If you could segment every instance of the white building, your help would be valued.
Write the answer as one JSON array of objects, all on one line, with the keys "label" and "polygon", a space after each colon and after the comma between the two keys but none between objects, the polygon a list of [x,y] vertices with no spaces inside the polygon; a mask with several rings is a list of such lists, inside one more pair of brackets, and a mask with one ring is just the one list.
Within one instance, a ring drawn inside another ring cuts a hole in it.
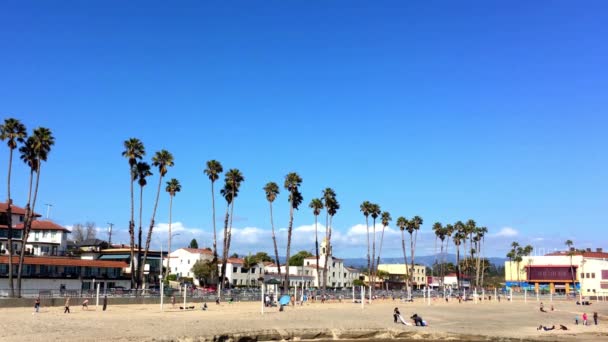
[{"label": "white building", "polygon": [[[35,214],[30,233],[25,246],[27,254],[41,256],[50,256],[65,255],[67,248],[67,235],[71,232],[63,227],[49,220],[38,220],[39,214]],[[13,253],[18,254],[21,249],[24,230],[25,213],[25,209],[11,205],[13,233]],[[8,234],[7,203],[0,203],[0,253],[8,254]]]},{"label": "white building", "polygon": [[[256,286],[259,278],[264,276],[264,264],[260,262],[248,268],[247,269],[243,258],[228,258],[226,265],[226,277],[231,286]],[[218,274],[221,270],[222,262],[218,262]]]},{"label": "white building", "polygon": [[178,277],[189,277],[194,278],[195,285],[200,286],[199,280],[194,275],[192,268],[195,263],[200,260],[203,261],[213,261],[213,250],[207,249],[181,248],[169,254],[168,258],[163,261],[163,266],[169,268],[168,270],[170,274],[174,274]]}]

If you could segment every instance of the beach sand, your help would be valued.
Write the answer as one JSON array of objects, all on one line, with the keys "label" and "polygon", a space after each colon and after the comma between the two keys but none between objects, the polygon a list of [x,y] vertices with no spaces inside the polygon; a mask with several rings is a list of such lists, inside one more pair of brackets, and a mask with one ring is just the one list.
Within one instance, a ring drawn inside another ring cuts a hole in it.
[{"label": "beach sand", "polygon": [[[310,303],[303,306],[289,307],[281,313],[277,308],[267,308],[262,316],[260,303],[245,302],[219,305],[208,303],[209,311],[202,311],[200,303],[188,303],[196,306],[196,310],[182,311],[165,304],[165,311],[161,313],[159,305],[112,305],[104,312],[93,304],[87,312],[74,305],[70,314],[63,314],[63,307],[42,307],[40,313],[33,314],[33,308],[1,308],[0,341],[177,341],[246,340],[317,339],[321,340],[344,339],[357,339],[376,340],[398,338],[406,340],[427,339],[439,340],[488,341],[534,340],[541,341],[608,341],[608,302],[597,302],[590,306],[578,306],[572,301],[545,303],[547,310],[553,304],[556,311],[544,313],[540,312],[538,302],[484,302],[480,304],[436,301],[429,306],[421,301],[413,303],[404,303],[390,300],[375,301],[361,310],[361,305],[350,302],[336,303]],[[428,322],[428,327],[407,326],[393,323],[392,313],[397,306],[406,320],[415,312]],[[582,315],[584,309],[591,319],[594,310],[600,315],[600,325],[574,325],[574,317]],[[537,331],[540,324],[549,326],[563,324],[569,327],[569,331]]]}]

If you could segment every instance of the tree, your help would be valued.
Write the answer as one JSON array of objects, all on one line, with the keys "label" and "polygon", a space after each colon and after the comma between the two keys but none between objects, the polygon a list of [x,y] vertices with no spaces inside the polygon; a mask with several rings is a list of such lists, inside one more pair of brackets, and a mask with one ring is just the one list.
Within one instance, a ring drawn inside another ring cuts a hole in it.
[{"label": "tree", "polygon": [[249,288],[250,284],[250,281],[251,269],[258,264],[258,260],[253,256],[250,253],[249,255],[243,258],[243,266],[242,266],[247,272],[247,285]]},{"label": "tree", "polygon": [[337,200],[335,191],[331,188],[327,188],[323,190],[323,203],[326,209],[326,251],[324,259],[323,293],[325,293],[327,285],[328,273],[328,258],[331,253],[332,249],[331,241],[332,229],[333,217],[336,213],[340,206]]},{"label": "tree", "polygon": [[238,253],[234,253],[230,255],[230,258],[239,258],[239,257]]},{"label": "tree", "polygon": [[[24,228],[22,240],[23,242],[19,257],[19,262],[17,278],[17,294],[21,297],[21,277],[23,269],[23,264],[26,251],[25,244],[28,238],[31,228],[34,215],[39,185],[42,162],[47,161],[47,158],[55,141],[51,131],[47,128],[43,127],[39,127],[34,130],[32,135],[27,140],[24,146],[20,147],[21,158],[30,168],[30,183],[28,194],[28,201],[26,205]],[[37,173],[36,174],[35,186],[32,194],[32,182],[33,172]],[[30,207],[30,197],[32,199]]]},{"label": "tree", "polygon": [[86,233],[84,227],[81,223],[77,223],[73,225],[71,232],[72,239],[76,244],[83,242],[86,238],[85,239]]},{"label": "tree", "polygon": [[313,210],[313,215],[315,219],[315,239],[316,261],[316,271],[317,279],[321,280],[320,279],[319,262],[320,255],[319,254],[318,231],[318,216],[320,215],[321,211],[324,207],[322,200],[318,198],[313,198],[308,206]]},{"label": "tree", "polygon": [[194,238],[193,238],[190,243],[188,248],[198,249],[198,243],[196,239]]},{"label": "tree", "polygon": [[291,172],[285,176],[284,187],[289,194],[288,200],[290,209],[288,229],[287,243],[286,254],[286,269],[285,282],[284,289],[289,290],[290,281],[289,272],[289,263],[291,244],[292,233],[294,214],[294,210],[297,210],[299,206],[302,202],[303,198],[300,192],[299,193],[299,188],[302,182],[302,178],[295,172]]},{"label": "tree", "polygon": [[[144,253],[143,260],[142,264],[145,265],[146,263],[149,250],[151,242],[153,230],[155,223],[155,215],[156,215],[163,177],[167,174],[168,168],[174,166],[174,156],[168,151],[163,149],[156,152],[152,159],[152,166],[157,167],[159,174],[159,178],[156,195],[149,227],[147,235]],[[144,267],[140,267],[140,273],[139,278],[143,278]]]},{"label": "tree", "polygon": [[[435,260],[434,265],[437,265],[437,256],[436,252],[437,248],[436,243],[437,245],[437,240],[441,240],[441,252],[440,257],[443,253],[443,242],[445,238],[446,237],[441,238],[443,234],[444,229],[441,223],[437,222],[433,224],[433,228],[432,228],[435,235]],[[443,278],[441,272],[439,274],[442,280],[443,280]],[[433,275],[434,273],[434,267],[433,269]]]},{"label": "tree", "polygon": [[258,260],[256,261],[262,263],[267,262],[271,262],[274,260],[265,252],[257,252],[254,256],[255,260]]},{"label": "tree", "polygon": [[410,244],[411,260],[411,268],[412,272],[410,272],[410,280],[413,285],[413,276],[415,260],[415,253],[417,237],[417,233],[423,223],[423,219],[418,216],[414,216],[411,220],[408,221],[407,230],[410,235],[410,239],[411,245]]},{"label": "tree", "polygon": [[139,215],[138,238],[137,268],[137,276],[136,281],[137,287],[139,290],[142,286],[143,268],[141,256],[142,236],[142,228],[143,194],[143,190],[147,183],[146,178],[152,175],[149,164],[145,162],[138,162],[136,165],[136,177],[138,181],[138,185],[140,186],[140,200]]},{"label": "tree", "polygon": [[567,252],[570,259],[570,269],[572,280],[573,288],[575,292],[576,290],[576,284],[575,273],[573,267],[573,258],[574,252],[572,248],[573,244],[574,245],[572,240],[569,239],[565,241],[565,245],[567,246],[568,250]]},{"label": "tree", "polygon": [[206,279],[214,279],[217,275],[217,264],[212,261],[206,260],[197,260],[193,266],[192,266],[191,270],[196,278],[202,283],[207,284]]},{"label": "tree", "polygon": [[[380,205],[373,203],[370,207],[370,216],[372,216],[373,223],[372,248],[372,255],[371,262],[370,277],[371,283],[375,282],[375,276],[377,265],[375,265],[375,260],[376,230],[376,220],[381,213]],[[372,286],[370,289],[370,297],[373,297],[373,291],[374,287]]]},{"label": "tree", "polygon": [[367,201],[364,201],[360,206],[360,210],[365,217],[366,224],[367,238],[367,267],[369,271],[371,268],[371,259],[370,250],[371,244],[370,246],[369,227],[369,217],[371,209],[371,202]]},{"label": "tree", "polygon": [[[449,252],[449,243],[451,239],[452,241],[452,235],[453,235],[455,230],[453,225],[451,224],[446,224],[445,228],[446,244],[446,256]],[[445,262],[445,257],[444,259],[444,264]]]},{"label": "tree", "polygon": [[[181,191],[181,185],[177,179],[173,178],[167,182],[166,181],[166,186],[165,191],[169,194],[170,198],[169,213],[168,247],[168,252],[171,253],[172,231],[172,207],[173,199],[177,193]],[[170,262],[171,258],[167,258],[167,270],[168,268],[167,278],[171,271],[170,266]]]},{"label": "tree", "polygon": [[476,227],[475,233],[474,240],[476,244],[477,255],[476,266],[476,286],[484,286],[482,281],[485,268],[481,266],[482,256],[482,244],[484,240],[485,235],[489,230],[485,227]]},{"label": "tree", "polygon": [[12,208],[11,185],[11,176],[12,168],[13,152],[18,146],[18,144],[23,144],[27,136],[26,127],[19,120],[12,118],[7,118],[1,126],[0,124],[0,140],[7,141],[7,145],[9,149],[9,158],[7,178],[7,219],[8,235],[7,239],[9,256],[8,261],[8,278],[10,290],[10,296],[15,297],[14,289],[13,274],[13,262],[12,257],[14,253],[13,248],[13,239]]},{"label": "tree", "polygon": [[225,280],[227,259],[230,248],[233,212],[234,208],[234,200],[238,195],[241,183],[245,180],[239,169],[230,169],[226,174],[224,187],[220,192],[227,202],[226,214],[224,224],[223,257],[222,256],[221,279],[221,283]]},{"label": "tree", "polygon": [[296,266],[303,266],[304,264],[304,259],[313,256],[310,252],[306,251],[302,250],[304,251],[300,251],[289,258],[289,265]]},{"label": "tree", "polygon": [[89,222],[85,222],[85,239],[87,240],[92,239],[96,239],[97,230],[95,222],[87,221]]},{"label": "tree", "polygon": [[405,244],[405,239],[404,232],[406,228],[408,225],[408,221],[405,217],[401,216],[397,218],[397,225],[399,228],[401,232],[402,242],[402,249],[404,258],[405,274],[405,278],[406,286],[409,290],[409,280],[406,249]]},{"label": "tree", "polygon": [[[386,228],[389,224],[392,219],[390,213],[388,212],[382,212],[381,216],[382,228],[381,238],[380,243],[378,255],[377,259],[376,268],[377,269],[380,262],[383,242],[384,232]],[[381,271],[377,271],[376,274],[379,278],[380,277],[379,272]],[[374,285],[375,287],[375,282]]]},{"label": "tree", "polygon": [[274,249],[275,258],[275,262],[277,266],[279,277],[279,279],[282,279],[281,274],[281,270],[276,237],[275,232],[273,216],[273,203],[278,195],[280,191],[279,192],[279,187],[276,183],[272,182],[268,182],[264,187],[266,198],[269,204],[270,212],[270,217],[272,232],[272,237]]},{"label": "tree", "polygon": [[[464,232],[460,230],[456,230],[454,234],[453,238],[453,242],[456,248],[457,256],[457,261],[456,265],[457,269],[456,276],[457,274],[457,288],[460,292],[461,284],[461,275],[460,252],[460,246],[465,238]],[[457,229],[458,225],[458,223],[454,225],[455,229]]]},{"label": "tree", "polygon": [[122,153],[122,156],[128,159],[129,166],[130,186],[130,220],[129,224],[130,246],[130,263],[131,285],[132,289],[136,285],[135,278],[135,261],[134,263],[135,255],[134,251],[135,241],[135,232],[134,209],[134,183],[137,178],[137,169],[136,171],[137,162],[145,156],[145,149],[143,144],[138,138],[131,138],[123,142],[123,145],[125,149]]},{"label": "tree", "polygon": [[[204,172],[208,177],[211,182],[212,208],[213,235],[213,260],[217,263],[218,256],[217,247],[216,221],[215,201],[214,190],[214,183],[219,177],[223,170],[222,164],[216,160],[210,160],[206,162],[206,168]],[[218,289],[219,292],[219,286]]]}]

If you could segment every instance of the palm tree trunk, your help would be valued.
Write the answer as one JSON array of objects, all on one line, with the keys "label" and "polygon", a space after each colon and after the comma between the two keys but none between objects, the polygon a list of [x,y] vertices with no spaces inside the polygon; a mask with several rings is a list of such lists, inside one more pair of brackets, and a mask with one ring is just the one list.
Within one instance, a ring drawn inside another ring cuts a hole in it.
[{"label": "palm tree trunk", "polygon": [[409,277],[408,272],[407,257],[405,243],[404,230],[401,230],[402,242],[402,247],[404,258],[405,273],[405,277],[406,289],[409,288]]},{"label": "palm tree trunk", "polygon": [[295,196],[291,195],[292,199],[290,202],[290,218],[288,228],[288,234],[286,254],[286,267],[285,284],[284,289],[286,289],[288,294],[289,292],[290,282],[289,261],[290,255],[291,241],[293,222],[294,211],[293,204],[293,197]]},{"label": "palm tree trunk", "polygon": [[277,265],[279,277],[279,279],[282,279],[281,272],[280,262],[279,258],[278,249],[275,232],[274,226],[273,215],[272,202],[269,201],[270,212],[270,216],[272,232],[272,236],[274,248],[275,256],[275,261]]},{"label": "palm tree trunk", "polygon": [[375,277],[376,273],[375,258],[376,257],[375,253],[376,237],[376,221],[377,220],[373,219],[373,229],[372,250],[371,266],[370,277],[371,282],[370,291],[370,297],[373,297],[373,292],[375,288]]},{"label": "palm tree trunk", "polygon": [[22,244],[19,257],[18,273],[17,278],[17,296],[21,298],[21,279],[22,275],[24,258],[26,250],[26,243],[31,229],[32,221],[34,214],[35,206],[37,198],[40,174],[40,165],[41,161],[39,159],[37,167],[36,178],[35,186],[33,194],[33,198],[31,208],[30,205],[30,197],[32,196],[31,183],[33,176],[33,169],[30,173],[30,184],[28,196],[28,202],[26,206],[26,218],[24,224],[24,230],[22,240]]},{"label": "palm tree trunk", "polygon": [[316,273],[317,275],[318,287],[320,284],[319,258],[320,259],[319,253],[318,234],[318,215],[314,215],[315,217],[315,239],[316,259]]},{"label": "palm tree trunk", "polygon": [[[481,252],[483,264],[480,266],[482,267],[481,272],[481,278],[480,281],[482,289],[484,285],[484,281],[485,265],[485,260],[483,257],[483,252],[482,253]],[[482,244],[485,243],[485,238],[482,238],[482,240],[480,243],[480,250],[483,251]]]},{"label": "palm tree trunk", "polygon": [[[170,195],[170,199],[169,218],[169,229],[168,248],[168,252],[169,256],[167,259],[167,270],[165,278],[168,279],[168,277],[171,272],[170,264],[171,256],[170,258],[171,250],[172,229],[172,205],[173,195]],[[162,254],[161,256],[161,261],[162,259]],[[161,265],[161,270],[162,268],[162,263]]]},{"label": "palm tree trunk", "polygon": [[414,250],[413,235],[414,234],[410,233],[410,249],[411,261],[410,259],[411,264],[410,273],[410,280],[413,288],[414,283],[413,276],[415,272],[414,271]]},{"label": "palm tree trunk", "polygon": [[140,202],[139,215],[138,238],[138,242],[137,265],[137,289],[141,289],[142,285],[142,280],[140,276],[142,273],[141,254],[142,231],[142,222],[143,200],[143,186],[140,186]]},{"label": "palm tree trunk", "polygon": [[459,245],[456,245],[457,253],[457,263],[456,267],[457,283],[457,290],[460,291],[460,260],[459,249],[460,251]]},{"label": "palm tree trunk", "polygon": [[212,179],[211,183],[212,205],[212,210],[213,232],[213,265],[217,265],[218,258],[217,245],[216,223],[216,218],[214,188],[214,182]]},{"label": "palm tree trunk", "polygon": [[481,256],[481,252],[480,254],[481,246],[481,240],[479,240],[478,242],[477,240],[477,244],[476,248],[477,252],[476,271],[476,287],[479,287],[480,283],[480,276]]},{"label": "palm tree trunk", "polygon": [[136,287],[135,276],[135,255],[134,251],[135,241],[135,233],[134,228],[135,230],[134,213],[134,181],[132,173],[132,168],[131,166],[130,175],[130,180],[131,178],[130,187],[131,207],[129,227],[130,243],[130,266],[131,284],[131,288]]},{"label": "palm tree trunk", "polygon": [[385,228],[384,224],[383,226],[381,236],[381,237],[378,254],[377,259],[376,266],[376,268],[378,264],[379,265],[381,257],[382,246],[383,244],[383,239]]},{"label": "palm tree trunk", "polygon": [[440,276],[440,283],[443,290],[445,291],[444,284],[444,274],[445,258],[443,254],[443,248],[444,240],[441,240],[440,248],[441,264],[439,272]]},{"label": "palm tree trunk", "polygon": [[[145,265],[150,246],[153,230],[155,222],[155,216],[157,209],[161,188],[162,180],[162,176],[163,175],[159,176],[159,180],[157,190],[154,207],[153,206],[153,211],[147,236],[143,259],[143,264]],[[144,269],[142,267],[142,274],[139,276],[143,278],[143,271]]]},{"label": "palm tree trunk", "polygon": [[329,255],[332,251],[331,246],[331,239],[332,227],[331,229],[332,221],[332,216],[329,216],[329,219],[328,224],[326,228],[327,232],[326,239],[326,249],[324,265],[324,285],[323,292],[325,295],[327,285],[328,275],[328,263]]},{"label": "palm tree trunk", "polygon": [[327,211],[326,212],[326,222],[325,243],[325,247],[326,249],[324,255],[324,263],[323,270],[324,268],[323,281],[323,295],[327,294],[326,293],[326,291],[328,276],[328,258],[330,251],[330,247],[328,239],[329,231],[329,215]]},{"label": "palm tree trunk", "polygon": [[9,256],[8,261],[8,277],[10,292],[10,297],[15,297],[15,292],[13,278],[13,262],[12,258],[13,254],[13,242],[12,237],[13,233],[12,214],[12,202],[10,190],[11,182],[12,163],[13,155],[13,150],[14,149],[10,148],[9,157],[9,162],[7,182],[7,211],[8,219],[7,223],[8,227],[8,237],[7,239]]},{"label": "palm tree trunk", "polygon": [[371,283],[371,267],[370,246],[369,227],[368,216],[364,216],[366,217],[367,237],[367,263],[368,273],[369,277],[368,278]]},{"label": "palm tree trunk", "polygon": [[218,280],[218,288],[217,286],[218,293],[218,297],[221,298],[221,289],[224,284],[224,280],[226,276],[227,259],[228,255],[227,244],[227,239],[229,219],[229,208],[230,204],[228,203],[226,208],[226,212],[224,222],[224,236],[223,243],[222,260],[222,264],[220,272],[220,277]]}]

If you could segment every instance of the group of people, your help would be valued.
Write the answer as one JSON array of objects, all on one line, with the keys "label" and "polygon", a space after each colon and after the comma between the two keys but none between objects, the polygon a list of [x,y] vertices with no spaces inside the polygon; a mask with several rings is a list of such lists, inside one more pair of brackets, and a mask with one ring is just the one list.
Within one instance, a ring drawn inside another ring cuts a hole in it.
[{"label": "group of people", "polygon": [[423,326],[427,326],[427,322],[423,320],[421,316],[417,315],[417,313],[415,313],[409,318],[412,320],[412,324],[409,323],[405,321],[401,315],[399,310],[398,307],[395,307],[393,315],[394,321],[394,323],[401,323],[407,325]]},{"label": "group of people", "polygon": [[[582,315],[582,325],[589,325],[588,318],[588,316],[586,312],[585,311]],[[597,312],[594,312],[593,315],[594,324],[597,325],[598,325],[598,316]],[[578,325],[579,323],[579,317],[577,316],[575,316],[575,324]]]},{"label": "group of people", "polygon": [[[41,305],[41,301],[39,296],[35,299],[34,306],[34,313],[39,313]],[[64,303],[64,313],[70,313],[70,302],[71,298],[68,296],[66,299]],[[88,310],[89,299],[85,298],[82,303],[82,309],[84,310]],[[107,306],[107,300],[108,302],[107,296],[104,296],[103,301],[103,305],[102,310],[106,312]]]}]

